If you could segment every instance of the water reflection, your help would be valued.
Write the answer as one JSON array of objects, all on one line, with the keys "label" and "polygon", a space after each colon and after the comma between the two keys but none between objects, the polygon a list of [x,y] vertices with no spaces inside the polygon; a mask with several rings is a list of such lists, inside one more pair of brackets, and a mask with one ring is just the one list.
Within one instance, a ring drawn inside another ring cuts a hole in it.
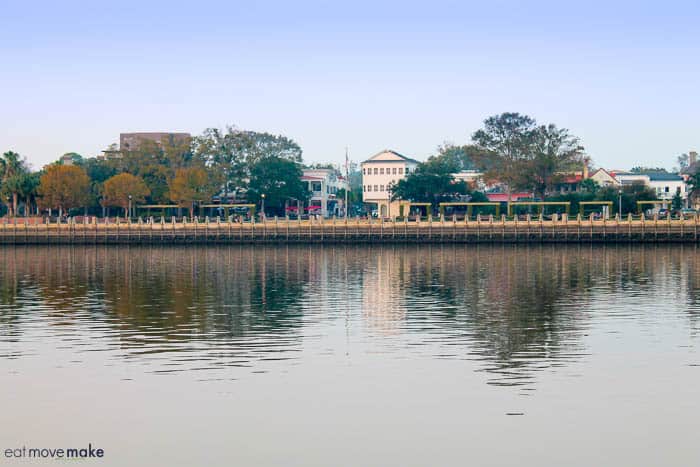
[{"label": "water reflection", "polygon": [[106,351],[115,364],[128,361],[146,365],[149,372],[208,370],[236,367],[258,368],[265,360],[310,358],[321,349],[336,349],[342,346],[335,328],[344,327],[358,337],[357,351],[369,351],[381,347],[385,356],[413,354],[434,358],[477,360],[492,385],[523,385],[535,381],[539,371],[550,371],[588,355],[587,333],[604,315],[630,319],[651,319],[640,310],[652,299],[676,307],[695,333],[700,309],[700,274],[696,247],[680,246],[628,247],[550,246],[473,246],[237,247],[183,248],[42,247],[0,248],[0,358],[19,358],[38,352],[36,344],[49,340],[58,348],[76,353]]}]

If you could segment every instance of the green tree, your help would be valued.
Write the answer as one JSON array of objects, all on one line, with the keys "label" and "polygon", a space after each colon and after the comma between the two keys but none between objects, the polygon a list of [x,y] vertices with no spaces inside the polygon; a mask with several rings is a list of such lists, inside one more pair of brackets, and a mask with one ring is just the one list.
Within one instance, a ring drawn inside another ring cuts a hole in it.
[{"label": "green tree", "polygon": [[521,189],[532,190],[542,198],[560,181],[564,173],[572,171],[583,162],[583,149],[578,138],[572,135],[567,129],[559,128],[554,124],[540,125],[531,117],[515,113],[506,113],[491,117],[484,121],[484,127],[473,134],[472,138],[480,151],[475,154],[476,160],[480,166],[484,167],[486,179],[503,183],[508,190],[509,198],[512,191]]},{"label": "green tree", "polygon": [[235,193],[245,190],[253,167],[261,160],[274,157],[300,163],[302,159],[302,150],[296,142],[286,136],[250,131],[241,130],[229,125],[225,130],[210,128],[194,140],[194,153],[197,159],[205,162],[207,166],[211,167],[214,173],[222,175],[216,180],[229,192]]},{"label": "green tree", "polygon": [[25,162],[17,152],[9,151],[4,153],[0,161],[0,196],[8,208],[8,212],[11,217],[17,215],[17,210],[19,198],[23,184],[23,177],[29,172]]},{"label": "green tree", "polygon": [[635,166],[629,171],[632,173],[668,173],[667,169],[662,167],[653,167],[639,166]]},{"label": "green tree", "polygon": [[472,136],[473,141],[479,149],[478,164],[486,169],[485,178],[492,181],[498,181],[506,186],[509,197],[514,190],[526,188],[530,185],[530,178],[527,174],[526,164],[532,157],[533,140],[537,129],[536,121],[531,117],[517,113],[504,113],[485,119],[482,129],[477,130]]},{"label": "green tree", "polygon": [[593,179],[589,178],[581,181],[579,185],[580,190],[585,193],[590,193],[595,195],[600,188],[599,183]]},{"label": "green tree", "polygon": [[264,193],[266,212],[271,212],[277,215],[283,215],[285,204],[288,200],[293,199],[305,201],[310,194],[301,180],[302,172],[300,164],[287,158],[273,156],[260,159],[252,166],[248,194],[249,202],[260,203]]},{"label": "green tree", "polygon": [[391,191],[393,200],[399,199],[417,202],[429,202],[435,205],[441,202],[452,200],[469,193],[467,185],[462,181],[455,181],[453,168],[447,164],[424,163],[419,165],[413,172],[392,186]]},{"label": "green tree", "polygon": [[444,144],[438,148],[438,154],[431,157],[424,163],[428,165],[441,166],[441,170],[445,170],[451,173],[470,170],[480,170],[479,163],[486,159],[489,155],[475,145],[468,145],[458,146],[450,144]]},{"label": "green tree", "polygon": [[532,142],[530,158],[524,163],[525,173],[530,183],[525,184],[543,200],[547,192],[563,179],[566,172],[570,173],[583,164],[583,149],[578,138],[570,134],[567,129],[559,128],[552,124],[538,126],[532,134]]},{"label": "green tree", "polygon": [[677,190],[672,199],[672,207],[674,210],[678,210],[682,208],[682,198],[680,194],[680,190]]}]

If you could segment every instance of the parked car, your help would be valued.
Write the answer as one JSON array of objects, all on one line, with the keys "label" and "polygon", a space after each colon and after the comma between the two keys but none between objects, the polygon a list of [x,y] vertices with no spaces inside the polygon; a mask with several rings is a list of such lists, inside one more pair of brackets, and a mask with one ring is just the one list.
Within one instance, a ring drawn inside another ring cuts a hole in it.
[{"label": "parked car", "polygon": [[663,209],[659,209],[658,213],[658,217],[663,218],[667,217],[669,213],[669,210],[665,208],[661,208]]},{"label": "parked car", "polygon": [[691,208],[684,208],[680,210],[680,214],[685,217],[694,217],[698,214],[696,210]]}]

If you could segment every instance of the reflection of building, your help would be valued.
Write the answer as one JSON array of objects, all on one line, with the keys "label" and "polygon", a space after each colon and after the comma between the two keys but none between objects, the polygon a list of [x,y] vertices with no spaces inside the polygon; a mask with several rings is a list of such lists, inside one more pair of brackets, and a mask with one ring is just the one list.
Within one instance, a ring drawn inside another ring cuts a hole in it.
[{"label": "reflection of building", "polygon": [[409,265],[411,261],[398,254],[394,250],[381,248],[372,249],[364,258],[366,270],[362,277],[362,316],[369,328],[384,335],[399,335],[405,322],[407,305],[406,298],[402,293],[402,281],[410,277],[411,269]]},{"label": "reflection of building", "polygon": [[338,191],[342,189],[348,190],[348,183],[340,174],[337,170],[329,168],[321,169],[305,169],[303,172],[302,180],[306,185],[310,193],[309,207],[310,211],[315,210],[320,210],[320,214],[324,216],[342,215],[344,211],[344,199],[337,199]]},{"label": "reflection of building", "polygon": [[383,217],[399,215],[399,201],[391,202],[391,186],[415,170],[419,162],[415,160],[402,155],[392,150],[384,150],[365,161],[361,165],[362,170],[363,202],[377,206],[377,214]]},{"label": "reflection of building", "polygon": [[191,135],[187,133],[159,132],[138,132],[134,133],[120,133],[120,151],[138,149],[141,144],[148,141],[153,142],[160,146],[181,144],[185,143],[191,139]]}]

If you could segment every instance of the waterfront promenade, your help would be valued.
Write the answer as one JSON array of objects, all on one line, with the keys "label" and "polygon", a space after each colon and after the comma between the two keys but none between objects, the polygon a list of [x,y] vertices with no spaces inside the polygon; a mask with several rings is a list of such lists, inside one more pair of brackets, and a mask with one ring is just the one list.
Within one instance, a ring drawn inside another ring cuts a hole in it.
[{"label": "waterfront promenade", "polygon": [[167,221],[161,218],[152,218],[133,220],[115,219],[103,220],[85,219],[78,221],[24,223],[20,220],[4,219],[0,224],[0,244],[129,244],[286,243],[527,243],[554,242],[577,243],[606,242],[682,242],[693,243],[698,241],[699,222],[696,217],[679,219],[632,217],[602,220],[556,217],[546,220],[540,218],[508,219],[504,216],[496,218],[489,217],[473,219],[442,218],[412,219],[369,219],[351,218],[296,220],[269,218],[263,221],[242,223],[218,219]]}]

